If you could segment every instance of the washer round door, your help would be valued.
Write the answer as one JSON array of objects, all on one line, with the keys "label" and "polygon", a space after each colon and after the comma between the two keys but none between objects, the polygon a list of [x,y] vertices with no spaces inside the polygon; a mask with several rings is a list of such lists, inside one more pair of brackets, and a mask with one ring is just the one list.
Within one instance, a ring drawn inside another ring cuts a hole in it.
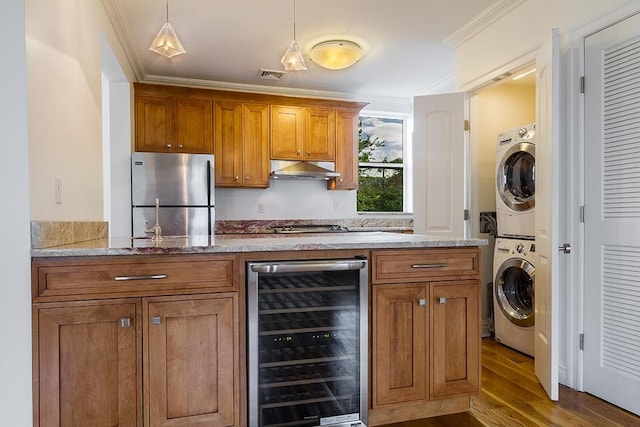
[{"label": "washer round door", "polygon": [[520,258],[511,258],[503,262],[496,274],[494,285],[494,290],[497,304],[504,315],[514,324],[521,327],[530,327],[534,325],[534,309],[533,305],[534,299],[535,268],[532,264],[525,260]]},{"label": "washer round door", "polygon": [[518,212],[526,211],[533,208],[535,204],[535,145],[530,143],[523,142],[515,144],[505,152],[497,168],[497,187],[498,193],[503,202],[511,209]]}]

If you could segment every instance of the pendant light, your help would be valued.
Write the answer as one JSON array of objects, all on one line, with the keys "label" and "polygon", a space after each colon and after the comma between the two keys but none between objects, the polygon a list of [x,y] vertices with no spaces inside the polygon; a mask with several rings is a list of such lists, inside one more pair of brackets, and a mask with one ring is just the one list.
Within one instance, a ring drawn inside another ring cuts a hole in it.
[{"label": "pendant light", "polygon": [[293,40],[289,46],[289,47],[283,56],[281,62],[284,66],[285,70],[290,71],[303,71],[307,69],[302,53],[298,44],[296,40],[295,23],[295,4],[296,6],[295,0],[293,0]]},{"label": "pendant light", "polygon": [[172,26],[169,22],[168,14],[168,0],[166,2],[166,22],[160,30],[149,48],[152,51],[168,58],[171,58],[178,55],[186,53],[186,51],[182,45]]}]

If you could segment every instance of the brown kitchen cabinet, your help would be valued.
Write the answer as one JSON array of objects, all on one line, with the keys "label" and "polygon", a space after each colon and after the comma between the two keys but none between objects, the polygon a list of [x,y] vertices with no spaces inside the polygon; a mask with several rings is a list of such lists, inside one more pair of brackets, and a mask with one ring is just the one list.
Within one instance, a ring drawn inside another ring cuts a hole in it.
[{"label": "brown kitchen cabinet", "polygon": [[212,426],[238,426],[238,377],[239,373],[238,358],[238,308],[237,294],[222,293],[220,294],[185,298],[181,297],[158,297],[145,300],[144,355],[145,425],[152,427],[171,426],[207,427]]},{"label": "brown kitchen cabinet", "polygon": [[211,154],[213,149],[212,142],[212,101],[207,99],[193,99],[160,94],[156,95],[139,95],[135,96],[136,110],[135,128],[136,132],[135,151],[143,151],[177,153]]},{"label": "brown kitchen cabinet", "polygon": [[140,326],[141,306],[139,299],[102,302],[90,301],[82,302],[45,304],[35,308],[33,325],[34,331],[34,426],[86,426],[91,425],[118,426],[140,426],[142,410],[141,401],[142,380],[140,344],[142,335]]},{"label": "brown kitchen cabinet", "polygon": [[235,426],[244,424],[241,378],[244,368],[240,361],[241,318],[237,283],[238,261],[235,255],[180,255],[147,257],[106,257],[35,259],[32,263],[33,282],[34,426],[84,426],[88,425],[153,426]]},{"label": "brown kitchen cabinet", "polygon": [[351,190],[358,189],[359,183],[358,131],[358,126],[359,110],[336,110],[336,146],[335,169],[341,176],[328,182],[327,188],[331,190]]},{"label": "brown kitchen cabinet", "polygon": [[217,187],[246,187],[265,188],[269,187],[270,164],[269,159],[269,104],[245,103],[230,101],[214,102],[214,121],[215,171],[215,182]]},{"label": "brown kitchen cabinet", "polygon": [[322,108],[310,108],[290,106],[272,105],[271,110],[271,158],[278,160],[335,161],[336,131],[336,115],[335,110]]},{"label": "brown kitchen cabinet", "polygon": [[464,411],[469,409],[469,397],[480,390],[480,309],[479,250],[475,248],[447,249],[435,249],[386,250],[372,251],[371,366],[371,398],[369,421],[372,426]]}]

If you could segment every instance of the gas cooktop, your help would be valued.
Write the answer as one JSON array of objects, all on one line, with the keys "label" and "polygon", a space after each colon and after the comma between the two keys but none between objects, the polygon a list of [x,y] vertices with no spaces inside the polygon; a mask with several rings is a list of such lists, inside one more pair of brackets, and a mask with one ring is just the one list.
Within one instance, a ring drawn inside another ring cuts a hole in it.
[{"label": "gas cooktop", "polygon": [[347,232],[349,231],[347,227],[340,225],[292,225],[288,226],[286,225],[284,226],[272,227],[274,233],[281,234],[288,234],[311,233],[336,233]]}]

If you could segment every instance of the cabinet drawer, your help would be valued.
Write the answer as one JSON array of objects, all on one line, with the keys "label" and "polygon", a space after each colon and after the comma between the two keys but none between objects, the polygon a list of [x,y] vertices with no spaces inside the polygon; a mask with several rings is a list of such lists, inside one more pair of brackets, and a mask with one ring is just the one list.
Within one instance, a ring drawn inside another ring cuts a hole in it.
[{"label": "cabinet drawer", "polygon": [[34,299],[39,301],[64,299],[97,298],[107,298],[123,296],[161,295],[174,293],[224,291],[236,290],[237,261],[234,255],[212,256],[182,256],[140,257],[108,257],[85,259],[79,258],[34,260],[32,265],[33,295]]},{"label": "cabinet drawer", "polygon": [[453,279],[479,275],[479,249],[475,248],[449,249],[437,249],[395,250],[372,251],[372,283],[397,283],[411,281],[418,281],[438,279]]}]

